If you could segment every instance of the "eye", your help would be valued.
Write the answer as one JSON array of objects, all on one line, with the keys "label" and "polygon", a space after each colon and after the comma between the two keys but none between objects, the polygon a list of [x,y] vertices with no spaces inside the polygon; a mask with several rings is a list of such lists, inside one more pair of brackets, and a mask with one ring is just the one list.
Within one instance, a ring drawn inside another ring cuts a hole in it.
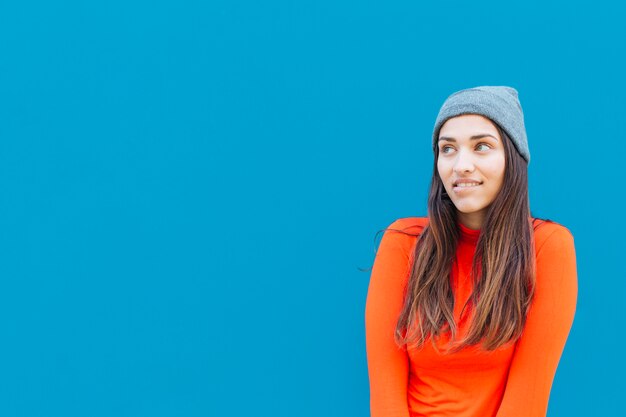
[{"label": "eye", "polygon": [[451,146],[446,146],[448,145],[444,146],[441,149],[441,153],[445,153],[443,154],[447,153],[446,150],[447,148],[451,148]]},{"label": "eye", "polygon": [[490,146],[486,143],[484,142],[482,142],[478,144],[477,147],[477,148],[481,146],[482,145],[483,145],[488,149],[489,149],[492,147]]}]

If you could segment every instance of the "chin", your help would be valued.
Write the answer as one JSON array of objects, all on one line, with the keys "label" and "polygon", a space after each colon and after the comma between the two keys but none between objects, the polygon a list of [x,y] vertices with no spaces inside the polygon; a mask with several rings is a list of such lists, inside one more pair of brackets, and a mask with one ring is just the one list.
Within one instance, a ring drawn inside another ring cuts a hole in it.
[{"label": "chin", "polygon": [[485,208],[485,206],[477,205],[463,204],[461,205],[455,205],[455,206],[459,212],[466,214],[470,214],[475,213],[481,211]]}]

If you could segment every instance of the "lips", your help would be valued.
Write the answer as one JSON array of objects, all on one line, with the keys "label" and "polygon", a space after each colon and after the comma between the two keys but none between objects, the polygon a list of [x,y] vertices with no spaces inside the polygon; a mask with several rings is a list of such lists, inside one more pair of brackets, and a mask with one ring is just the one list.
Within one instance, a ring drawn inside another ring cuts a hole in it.
[{"label": "lips", "polygon": [[455,187],[461,185],[478,185],[482,184],[482,182],[474,180],[464,179],[462,180],[458,180],[454,181],[453,186]]},{"label": "lips", "polygon": [[468,186],[460,185],[454,186],[453,189],[456,192],[461,192],[467,190],[471,190],[476,188],[481,185],[480,184],[477,184],[473,185],[466,185]]},{"label": "lips", "polygon": [[475,189],[483,183],[481,182],[469,180],[457,180],[456,182],[455,180],[453,187],[453,191],[457,194],[458,194],[462,195]]}]

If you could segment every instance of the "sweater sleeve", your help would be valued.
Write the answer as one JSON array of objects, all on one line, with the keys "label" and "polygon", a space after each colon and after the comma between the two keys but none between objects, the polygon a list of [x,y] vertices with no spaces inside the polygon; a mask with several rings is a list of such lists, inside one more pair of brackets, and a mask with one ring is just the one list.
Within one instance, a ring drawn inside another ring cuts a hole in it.
[{"label": "sweater sleeve", "polygon": [[[370,390],[370,409],[372,417],[408,417],[407,387],[408,383],[408,358],[406,350],[395,345],[394,336],[396,323],[402,308],[404,287],[408,277],[409,267],[409,254],[405,244],[407,237],[402,233],[389,230],[384,234],[378,249],[372,271],[367,296],[365,314],[366,345]],[[388,228],[400,229],[397,220]]]},{"label": "sweater sleeve", "polygon": [[536,260],[536,284],[535,295],[522,336],[518,341],[511,365],[502,402],[496,417],[545,417],[551,388],[558,364],[574,319],[577,297],[577,277],[575,249],[573,235],[564,227],[559,225],[548,237],[538,252]]}]

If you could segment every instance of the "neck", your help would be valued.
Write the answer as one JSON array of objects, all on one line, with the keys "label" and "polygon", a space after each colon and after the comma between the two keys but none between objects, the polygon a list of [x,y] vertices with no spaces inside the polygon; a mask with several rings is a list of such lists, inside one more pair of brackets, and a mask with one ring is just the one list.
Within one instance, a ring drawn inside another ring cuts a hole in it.
[{"label": "neck", "polygon": [[462,224],[468,228],[477,230],[481,229],[484,219],[484,214],[480,212],[472,213],[470,214],[458,212],[458,223]]}]

